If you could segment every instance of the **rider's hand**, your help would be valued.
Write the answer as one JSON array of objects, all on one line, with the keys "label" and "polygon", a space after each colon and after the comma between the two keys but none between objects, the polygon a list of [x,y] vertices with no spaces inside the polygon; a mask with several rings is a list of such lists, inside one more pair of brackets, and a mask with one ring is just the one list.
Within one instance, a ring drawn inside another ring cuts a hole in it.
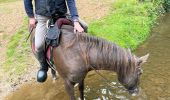
[{"label": "rider's hand", "polygon": [[29,24],[31,28],[35,28],[36,24],[36,20],[33,16],[33,18],[29,18]]},{"label": "rider's hand", "polygon": [[74,24],[74,32],[77,33],[78,32],[79,33],[83,33],[84,31],[84,29],[83,29],[78,21],[75,21]]}]

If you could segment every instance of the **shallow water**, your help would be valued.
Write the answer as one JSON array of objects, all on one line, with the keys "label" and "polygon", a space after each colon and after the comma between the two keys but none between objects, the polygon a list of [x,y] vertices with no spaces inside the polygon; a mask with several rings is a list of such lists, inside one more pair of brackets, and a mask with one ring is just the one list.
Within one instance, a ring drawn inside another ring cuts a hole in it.
[{"label": "shallow water", "polygon": [[[93,72],[89,73],[85,80],[85,96],[86,100],[170,100],[170,14],[168,14],[161,18],[160,23],[157,27],[154,28],[150,37],[147,42],[140,46],[135,52],[136,55],[141,56],[145,55],[146,53],[150,53],[150,56],[148,61],[143,67],[144,72],[141,78],[140,91],[140,92],[137,96],[133,97],[128,94],[121,85],[117,83],[117,81],[115,73],[107,72],[101,72],[105,77],[106,75],[109,80],[114,80],[112,83],[114,84],[113,88],[106,84],[106,83],[100,76]],[[48,79],[48,81],[42,84],[29,82],[25,84],[20,88],[5,98],[8,100],[68,100],[68,97],[64,89],[63,81],[60,77],[55,83],[52,83],[51,79]],[[78,98],[78,91],[76,87],[75,89],[76,93],[76,97]]]}]

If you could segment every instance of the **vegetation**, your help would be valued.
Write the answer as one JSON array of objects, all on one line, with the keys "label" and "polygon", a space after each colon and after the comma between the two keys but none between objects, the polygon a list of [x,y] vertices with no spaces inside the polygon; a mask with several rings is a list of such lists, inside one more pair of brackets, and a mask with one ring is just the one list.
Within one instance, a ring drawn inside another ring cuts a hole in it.
[{"label": "vegetation", "polygon": [[29,56],[30,51],[29,42],[30,41],[26,42],[26,38],[28,35],[28,31],[27,27],[28,23],[27,18],[25,18],[23,25],[11,38],[7,47],[7,51],[6,53],[7,57],[5,58],[7,58],[4,64],[3,63],[3,68],[5,72],[9,74],[10,78],[8,79],[13,79],[15,78],[13,77],[18,78],[16,77],[20,75],[26,71],[26,67],[27,63],[28,63],[30,62],[26,60],[30,60],[27,58],[31,58]]},{"label": "vegetation", "polygon": [[17,0],[0,0],[0,3],[12,2],[19,1]]},{"label": "vegetation", "polygon": [[163,5],[166,11],[169,12],[170,12],[170,0],[161,0],[163,3]]},{"label": "vegetation", "polygon": [[160,4],[163,2],[140,2],[136,0],[117,0],[113,5],[113,7],[109,14],[107,16],[100,20],[98,20],[90,24],[90,33],[91,33],[96,36],[102,37],[108,40],[115,42],[120,45],[124,47],[133,49],[133,50],[141,43],[146,40],[146,39],[149,35],[151,28],[156,21],[159,12],[158,11],[162,12],[164,11]]}]

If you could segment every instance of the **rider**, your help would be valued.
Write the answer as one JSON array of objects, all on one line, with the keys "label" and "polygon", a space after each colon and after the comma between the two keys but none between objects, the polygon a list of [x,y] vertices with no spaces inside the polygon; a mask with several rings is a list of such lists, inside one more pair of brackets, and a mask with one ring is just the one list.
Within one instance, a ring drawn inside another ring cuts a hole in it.
[{"label": "rider", "polygon": [[[37,74],[37,81],[40,82],[44,82],[47,78],[48,65],[46,61],[44,46],[45,42],[45,37],[44,37],[47,31],[46,24],[47,20],[51,17],[51,15],[48,10],[49,6],[47,2],[51,0],[34,0],[35,4],[35,15],[33,12],[33,7],[32,0],[24,0],[24,2],[25,10],[29,18],[29,23],[30,27],[35,28],[35,45],[36,57],[40,64],[40,68]],[[74,31],[79,32],[79,33],[84,32],[84,30],[81,26],[79,22],[79,18],[75,2],[75,0],[52,0],[57,2],[55,2],[55,8],[56,6],[57,4],[58,9],[54,8],[59,16],[67,13],[67,6],[68,6],[71,16],[72,20],[74,24]],[[35,25],[37,20],[37,25]]]}]

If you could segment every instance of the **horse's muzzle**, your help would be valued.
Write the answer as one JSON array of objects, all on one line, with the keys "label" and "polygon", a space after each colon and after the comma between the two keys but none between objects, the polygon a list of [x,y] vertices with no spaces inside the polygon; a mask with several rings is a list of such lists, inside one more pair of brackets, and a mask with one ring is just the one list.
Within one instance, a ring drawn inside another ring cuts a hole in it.
[{"label": "horse's muzzle", "polygon": [[139,88],[136,88],[132,90],[128,90],[128,91],[130,95],[134,96],[138,95],[139,91]]}]

